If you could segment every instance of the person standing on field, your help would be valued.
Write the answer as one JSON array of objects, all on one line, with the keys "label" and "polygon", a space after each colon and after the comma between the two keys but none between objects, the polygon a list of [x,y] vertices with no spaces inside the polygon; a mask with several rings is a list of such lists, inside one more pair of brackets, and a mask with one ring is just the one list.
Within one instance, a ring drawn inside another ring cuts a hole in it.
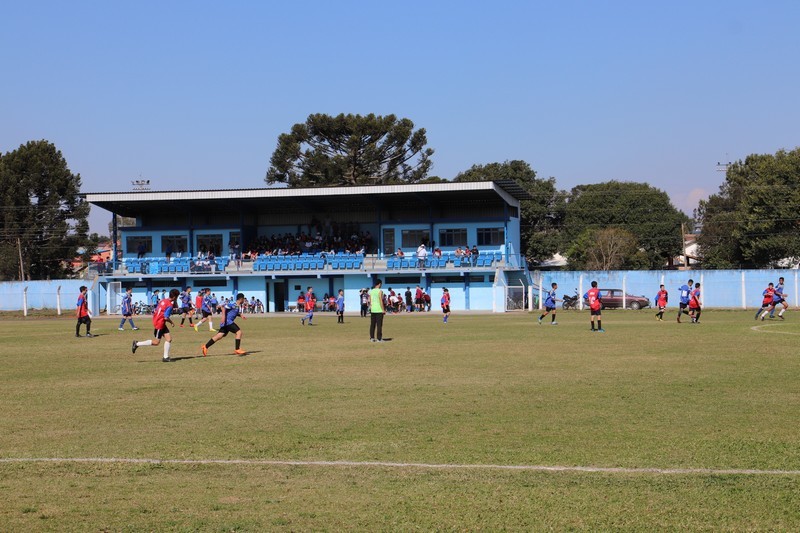
[{"label": "person standing on field", "polygon": [[449,292],[447,288],[443,288],[443,294],[440,302],[443,314],[443,323],[446,324],[448,323],[448,319],[451,313],[450,308],[450,297]]},{"label": "person standing on field", "polygon": [[172,312],[180,293],[177,289],[172,289],[169,293],[168,297],[161,300],[154,310],[152,319],[154,328],[154,339],[145,341],[133,341],[131,350],[134,355],[138,347],[147,346],[158,346],[162,338],[164,339],[164,349],[162,362],[171,362],[170,356],[171,336],[170,332],[166,324],[175,325],[171,318]]},{"label": "person standing on field", "polygon": [[139,328],[135,326],[132,317],[133,312],[132,295],[132,288],[128,287],[126,290],[125,294],[122,298],[121,310],[122,318],[118,328],[120,332],[124,330],[125,321],[128,320],[131,326],[133,331],[137,331]]},{"label": "person standing on field", "polygon": [[337,323],[342,324],[344,323],[343,317],[345,305],[345,302],[343,289],[339,289],[337,298],[336,299],[336,304]]},{"label": "person standing on field", "polygon": [[381,289],[382,281],[377,279],[373,288],[368,292],[370,311],[370,342],[384,342],[382,336],[382,331],[383,319],[385,314],[384,295]]},{"label": "person standing on field", "polygon": [[[602,305],[602,301],[601,294],[596,281],[591,281],[591,288],[582,296],[589,302],[591,321],[591,332],[603,332],[601,315]],[[597,320],[597,329],[595,329],[595,317]]]},{"label": "person standing on field", "polygon": [[76,305],[76,315],[77,321],[75,333],[75,337],[81,337],[80,332],[80,328],[81,324],[86,324],[86,337],[92,338],[93,336],[90,331],[91,325],[91,314],[88,308],[88,300],[87,302],[88,288],[82,285],[79,289],[80,293]]},{"label": "person standing on field", "polygon": [[667,305],[668,299],[668,291],[665,290],[665,286],[660,284],[660,289],[655,298],[655,303],[659,310],[659,312],[655,315],[657,320],[663,321],[663,316]]}]

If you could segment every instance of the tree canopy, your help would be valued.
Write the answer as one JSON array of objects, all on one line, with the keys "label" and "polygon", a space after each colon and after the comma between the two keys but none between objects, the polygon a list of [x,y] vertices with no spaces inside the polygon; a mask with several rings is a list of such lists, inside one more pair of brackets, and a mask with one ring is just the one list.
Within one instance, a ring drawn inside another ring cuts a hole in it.
[{"label": "tree canopy", "polygon": [[78,254],[78,248],[87,246],[89,241],[87,237],[89,205],[79,196],[81,182],[80,175],[72,174],[61,152],[50,142],[43,140],[30,142],[0,156],[0,197],[2,201],[0,211],[0,279],[20,279],[19,255],[21,250],[23,269],[22,277],[28,279],[44,279],[63,276],[69,273],[67,266]]},{"label": "tree canopy", "polygon": [[703,226],[698,242],[704,268],[768,267],[778,266],[781,261],[796,264],[800,257],[800,219],[796,209],[800,202],[800,147],[790,151],[780,150],[774,154],[752,155],[729,166],[726,173],[726,178],[718,193],[701,202],[696,213],[696,219]]},{"label": "tree canopy", "polygon": [[264,180],[269,184],[284,183],[291,187],[374,185],[397,183],[415,183],[425,180],[432,165],[430,157],[434,152],[432,148],[426,148],[427,141],[425,129],[414,130],[414,123],[406,118],[399,119],[394,115],[385,116],[341,114],[335,117],[324,114],[311,114],[304,123],[295,124],[290,132],[279,135],[277,147],[270,160],[270,167]]},{"label": "tree canopy", "polygon": [[537,178],[536,173],[527,162],[520,160],[514,160],[501,163],[492,163],[484,165],[474,165],[466,171],[460,173],[454,178],[455,182],[513,180],[535,199],[521,201],[521,251],[532,264],[546,260],[559,250],[560,243],[560,227],[564,215],[566,192],[557,190],[554,178],[544,179]]},{"label": "tree canopy", "polygon": [[662,268],[669,258],[680,254],[683,246],[681,224],[690,221],[686,215],[673,206],[667,194],[645,183],[623,182],[613,180],[603,183],[578,186],[572,189],[566,209],[564,229],[565,247],[571,267],[582,268],[581,244],[599,236],[598,231],[613,228],[627,231],[635,240],[634,245],[623,247],[631,252],[620,261],[625,268]]}]

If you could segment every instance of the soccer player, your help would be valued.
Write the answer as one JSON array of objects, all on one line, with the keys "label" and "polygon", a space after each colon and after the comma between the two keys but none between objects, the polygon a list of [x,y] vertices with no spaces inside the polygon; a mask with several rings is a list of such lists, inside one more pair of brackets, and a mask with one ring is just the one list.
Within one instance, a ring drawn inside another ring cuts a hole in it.
[{"label": "soccer player", "polygon": [[188,317],[190,327],[194,327],[193,320],[192,298],[191,295],[192,288],[189,286],[187,286],[184,291],[180,293],[181,306],[180,311],[182,315],[180,326],[181,328],[185,327],[184,323],[187,317]]},{"label": "soccer player", "polygon": [[548,314],[552,313],[551,321],[551,325],[557,325],[556,314],[557,291],[558,285],[554,281],[551,285],[551,290],[548,292],[544,303],[545,309],[544,313],[538,318],[538,324],[541,325],[543,320]]},{"label": "soccer player", "polygon": [[313,326],[312,322],[316,303],[316,298],[313,292],[313,287],[307,287],[307,292],[305,296],[305,305],[306,315],[301,320],[301,324],[305,326],[305,321],[308,320],[308,325]]},{"label": "soccer player", "polygon": [[382,326],[385,313],[385,308],[383,291],[381,289],[382,283],[381,279],[377,279],[373,288],[368,292],[370,311],[370,342],[384,342],[382,338]]},{"label": "soccer player", "polygon": [[663,321],[663,316],[667,305],[668,299],[668,291],[665,290],[665,286],[660,284],[660,289],[655,298],[655,302],[659,310],[659,311],[655,316],[658,321]]},{"label": "soccer player", "polygon": [[200,289],[195,297],[194,308],[195,314],[198,316],[194,317],[198,320],[200,320],[202,315],[201,312],[203,300],[205,296],[205,289]]},{"label": "soccer player", "polygon": [[345,302],[344,297],[344,293],[342,289],[339,289],[337,298],[336,299],[336,304],[337,323],[342,324],[344,323],[343,317],[344,311]]},{"label": "soccer player", "polygon": [[700,283],[696,283],[693,290],[691,291],[690,296],[689,305],[691,321],[693,323],[699,323],[699,319],[701,314],[701,293],[700,289],[701,285]]},{"label": "soccer player", "polygon": [[132,346],[132,353],[135,353],[138,347],[145,346],[158,346],[162,338],[165,340],[162,362],[171,362],[170,356],[171,336],[170,332],[166,324],[175,325],[171,318],[172,311],[181,292],[176,289],[171,289],[168,297],[161,300],[156,307],[153,313],[154,339],[145,341],[133,341]]},{"label": "soccer player", "polygon": [[443,288],[443,294],[440,303],[442,308],[443,316],[443,323],[446,324],[448,323],[448,319],[451,313],[450,308],[450,297],[449,292],[447,288]]},{"label": "soccer player", "polygon": [[127,319],[131,326],[133,331],[136,331],[140,328],[136,327],[132,319],[133,310],[132,299],[132,288],[127,288],[122,300],[121,308],[122,318],[118,328],[119,331],[124,331],[124,324]]},{"label": "soccer player", "polygon": [[[602,297],[596,281],[591,281],[591,287],[582,297],[588,301],[590,309],[591,325],[591,331],[604,332],[602,325],[601,311],[602,309]],[[595,329],[595,316],[597,319],[597,329]]]},{"label": "soccer player", "polygon": [[200,309],[201,311],[202,317],[200,321],[194,324],[195,331],[198,331],[198,327],[204,322],[208,321],[209,331],[214,332],[218,331],[213,328],[213,313],[218,304],[216,299],[212,294],[210,288],[206,288],[200,292],[204,295]]},{"label": "soccer player", "polygon": [[677,322],[681,324],[681,314],[689,314],[687,308],[689,304],[693,281],[692,279],[689,279],[687,284],[682,285],[679,289],[679,298],[680,298],[678,315],[677,318]]},{"label": "soccer player", "polygon": [[[220,331],[211,338],[208,342],[201,346],[203,356],[206,356],[210,347],[229,333],[235,333],[235,348],[234,353],[241,356],[248,352],[240,349],[242,334],[241,328],[234,322],[240,312],[240,309],[246,298],[243,293],[238,293],[235,301],[231,301],[221,306],[222,313]],[[243,315],[242,319],[247,319]]]},{"label": "soccer player", "polygon": [[76,316],[77,320],[75,337],[81,337],[80,332],[80,328],[81,324],[86,324],[86,337],[92,338],[93,336],[90,331],[91,325],[91,314],[88,308],[87,296],[88,292],[88,288],[82,285],[79,289],[80,292],[77,300],[76,309]]},{"label": "soccer player", "polygon": [[154,311],[156,306],[157,306],[161,299],[160,297],[159,290],[155,290],[152,294],[150,303],[153,308],[153,312]]},{"label": "soccer player", "polygon": [[773,297],[773,304],[769,314],[770,318],[774,318],[775,309],[779,304],[783,308],[779,311],[778,318],[784,321],[783,313],[787,310],[789,306],[787,301],[786,301],[784,289],[784,278],[780,276],[778,284],[775,287],[775,293]]},{"label": "soccer player", "polygon": [[769,282],[768,286],[762,293],[763,297],[761,307],[757,312],[754,319],[758,320],[759,318],[763,321],[768,313],[772,308],[774,300],[775,289],[773,283]]},{"label": "soccer player", "polygon": [[359,296],[360,298],[361,310],[361,318],[366,317],[369,310],[369,298],[368,291],[365,287],[365,289],[361,289]]}]

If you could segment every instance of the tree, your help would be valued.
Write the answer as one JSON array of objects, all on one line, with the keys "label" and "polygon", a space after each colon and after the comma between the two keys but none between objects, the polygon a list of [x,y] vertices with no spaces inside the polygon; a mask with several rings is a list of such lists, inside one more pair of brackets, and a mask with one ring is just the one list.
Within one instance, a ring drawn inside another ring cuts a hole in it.
[{"label": "tree", "polygon": [[729,166],[720,192],[699,203],[696,216],[703,229],[698,241],[704,268],[760,267],[776,266],[782,262],[796,264],[800,256],[800,218],[797,213],[797,207],[800,203],[800,147],[790,151],[781,150],[773,154],[762,155],[754,154]]},{"label": "tree", "polygon": [[[2,201],[0,225],[0,254],[4,259],[0,264],[0,278],[5,279],[45,279],[64,276],[69,273],[67,266],[76,256],[78,248],[88,245],[87,233],[89,205],[79,196],[81,183],[80,176],[71,173],[63,156],[52,143],[42,140],[29,142],[15,150],[0,156],[0,197]],[[22,256],[22,277],[20,273],[19,260],[20,252]]]},{"label": "tree", "polygon": [[323,114],[311,114],[304,123],[295,124],[290,132],[279,136],[277,147],[270,160],[270,166],[265,179],[269,184],[284,183],[291,187],[374,185],[397,183],[416,183],[425,179],[432,165],[430,157],[435,151],[426,147],[427,141],[425,129],[415,130],[411,120],[390,115],[386,116],[341,114],[335,117]]},{"label": "tree", "polygon": [[610,270],[647,268],[648,261],[645,253],[639,247],[636,237],[630,232],[624,229],[611,227],[599,229],[586,229],[572,244],[570,248],[566,253],[571,267],[577,270]]},{"label": "tree", "polygon": [[640,268],[662,268],[671,257],[680,254],[683,247],[681,225],[689,220],[686,215],[673,206],[667,194],[645,183],[623,182],[613,180],[605,183],[578,186],[572,189],[566,209],[565,226],[566,248],[574,252],[576,243],[586,236],[585,231],[612,228],[625,230],[634,237],[637,245],[636,256],[640,249],[643,253],[639,258],[629,257],[623,262],[627,265],[638,264]]},{"label": "tree", "polygon": [[560,227],[564,218],[566,193],[556,189],[554,177],[545,180],[536,178],[536,173],[526,161],[514,160],[501,163],[492,163],[485,165],[474,165],[468,170],[457,175],[453,181],[457,182],[513,180],[535,199],[521,201],[521,248],[528,261],[534,264],[548,259],[559,250],[561,243]]}]

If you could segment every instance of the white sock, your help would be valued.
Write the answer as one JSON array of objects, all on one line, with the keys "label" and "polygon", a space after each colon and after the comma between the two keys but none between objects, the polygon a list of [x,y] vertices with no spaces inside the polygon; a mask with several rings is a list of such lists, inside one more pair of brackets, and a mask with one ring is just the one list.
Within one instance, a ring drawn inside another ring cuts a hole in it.
[{"label": "white sock", "polygon": [[152,344],[152,340],[147,340],[145,341],[139,341],[135,344],[137,344],[137,347],[146,346],[151,346]]},{"label": "white sock", "polygon": [[784,314],[785,308],[784,308],[779,312],[779,316],[782,316]]},{"label": "white sock", "polygon": [[165,359],[169,358],[169,354],[171,342],[167,341],[165,341],[164,346],[164,354],[163,358]]},{"label": "white sock", "polygon": [[209,327],[210,332],[213,328],[213,324],[212,320],[209,320],[208,322],[209,326]]}]

